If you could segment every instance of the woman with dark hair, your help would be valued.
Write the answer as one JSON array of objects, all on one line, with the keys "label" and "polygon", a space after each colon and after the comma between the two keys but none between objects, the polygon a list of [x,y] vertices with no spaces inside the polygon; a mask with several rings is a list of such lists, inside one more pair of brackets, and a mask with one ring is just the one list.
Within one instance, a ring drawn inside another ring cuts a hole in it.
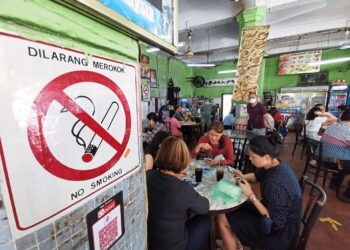
[{"label": "woman with dark hair", "polygon": [[150,134],[146,135],[145,134],[146,138],[145,142],[148,144],[150,144],[152,141],[154,137],[158,132],[162,130],[162,131],[166,131],[164,124],[159,122],[157,114],[154,112],[150,112],[147,116],[147,118],[149,126],[153,128]]},{"label": "woman with dark hair", "polygon": [[[236,171],[234,176],[242,189],[243,193],[248,197],[248,201],[236,211],[225,214],[219,214],[218,219],[220,232],[227,250],[237,250],[237,238],[245,245],[252,248],[259,249],[282,250],[289,249],[295,241],[298,234],[301,220],[302,202],[302,193],[298,181],[290,167],[284,162],[277,158],[279,153],[277,148],[270,143],[266,137],[262,136],[257,136],[250,140],[248,151],[251,161],[258,171],[244,175],[240,171]],[[257,199],[249,183],[249,182],[261,182],[260,188],[262,200]]]},{"label": "woman with dark hair", "polygon": [[337,118],[335,117],[331,114],[323,111],[322,106],[316,106],[312,108],[311,108],[309,112],[307,114],[305,120],[306,136],[310,138],[311,139],[319,141],[322,137],[318,134],[323,125],[324,126],[330,125],[331,123],[335,122]]},{"label": "woman with dark hair", "polygon": [[[222,164],[232,165],[234,160],[233,146],[230,138],[224,135],[223,134],[224,130],[224,126],[218,121],[213,121],[208,128],[208,135],[202,136],[199,140],[196,147],[192,151],[191,153],[193,157],[197,157],[201,152],[205,154],[208,158],[214,158],[205,162],[211,166],[216,165],[224,165]],[[215,159],[217,155],[221,155],[226,159]]]},{"label": "woman with dark hair", "polygon": [[[204,249],[204,245],[209,235],[210,224],[209,220],[209,216],[205,215],[209,212],[209,202],[206,198],[199,195],[193,188],[192,183],[179,179],[190,162],[191,157],[187,147],[183,140],[172,136],[165,139],[157,154],[155,161],[158,170],[152,170],[147,172],[147,186],[149,211],[148,218],[148,249],[157,250],[161,250],[165,249],[170,250],[186,249],[197,250]],[[189,220],[187,220],[187,212],[198,214]]]},{"label": "woman with dark hair", "polygon": [[146,148],[144,152],[145,166],[145,171],[149,171],[148,170],[154,169],[154,160],[156,156],[158,150],[161,145],[161,144],[166,138],[170,136],[170,135],[168,132],[164,131],[159,131],[154,137],[152,141]]}]

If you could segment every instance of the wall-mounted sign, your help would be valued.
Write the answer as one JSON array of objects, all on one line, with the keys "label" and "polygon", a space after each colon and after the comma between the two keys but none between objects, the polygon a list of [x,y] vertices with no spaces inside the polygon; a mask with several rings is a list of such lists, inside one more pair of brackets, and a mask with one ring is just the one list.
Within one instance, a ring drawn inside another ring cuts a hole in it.
[{"label": "wall-mounted sign", "polygon": [[151,97],[150,90],[150,86],[149,84],[145,84],[143,85],[142,86],[142,101],[147,102],[151,101],[150,100],[150,95]]},{"label": "wall-mounted sign", "polygon": [[7,59],[0,61],[1,90],[0,101],[2,120],[7,122],[0,123],[1,136],[0,141],[0,173],[2,177],[0,182],[12,232],[13,238],[18,238],[35,230],[36,226],[41,226],[67,213],[102,191],[111,184],[123,178],[140,165],[140,158],[138,133],[139,85],[135,66],[96,56],[89,56],[84,53],[47,44],[0,32],[0,57]]},{"label": "wall-mounted sign", "polygon": [[267,42],[267,38],[269,33],[269,26],[258,26],[254,27],[243,28],[242,32],[237,65],[237,70],[236,74],[237,80],[237,84],[234,89],[233,93],[233,97],[234,101],[239,102],[247,102],[248,100],[249,93],[252,92],[256,93],[258,89],[258,85],[259,77],[260,67]]},{"label": "wall-mounted sign", "polygon": [[320,65],[318,64],[314,65],[314,63],[317,63],[321,61],[322,50],[317,50],[315,51],[309,51],[297,53],[293,53],[280,55],[279,61],[279,65],[278,74],[280,75],[291,74],[310,73],[315,72],[319,72],[320,70]]},{"label": "wall-mounted sign", "polygon": [[202,87],[217,87],[234,86],[236,82],[236,79],[234,78],[223,78],[219,79],[215,79],[205,80],[204,86]]},{"label": "wall-mounted sign", "polygon": [[99,206],[90,212],[86,217],[88,233],[89,241],[89,246],[90,250],[106,250],[111,248],[121,237],[125,233],[124,218],[123,195],[122,191],[117,194],[111,198],[104,202]]},{"label": "wall-mounted sign", "polygon": [[104,21],[138,37],[145,41],[173,54],[177,53],[176,45],[178,41],[177,29],[178,7],[178,0],[111,0],[63,0],[90,13]]}]

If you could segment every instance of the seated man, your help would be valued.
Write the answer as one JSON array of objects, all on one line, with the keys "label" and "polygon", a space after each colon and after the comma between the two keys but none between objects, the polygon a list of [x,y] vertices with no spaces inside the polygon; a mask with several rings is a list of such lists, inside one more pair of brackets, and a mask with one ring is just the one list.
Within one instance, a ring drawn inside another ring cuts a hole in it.
[{"label": "seated man", "polygon": [[230,129],[232,129],[232,125],[234,124],[235,120],[235,109],[232,109],[229,114],[229,115],[226,116],[223,121],[224,128],[225,130]]},{"label": "seated man", "polygon": [[185,118],[182,112],[182,106],[178,105],[176,107],[175,105],[175,110],[176,110],[175,114],[175,118],[179,121],[184,121],[185,119]]}]

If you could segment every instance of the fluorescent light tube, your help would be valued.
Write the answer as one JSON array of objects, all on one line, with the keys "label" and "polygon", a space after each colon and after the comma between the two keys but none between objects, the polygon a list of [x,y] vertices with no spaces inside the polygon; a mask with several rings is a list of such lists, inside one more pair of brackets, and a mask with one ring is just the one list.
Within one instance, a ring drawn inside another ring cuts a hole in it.
[{"label": "fluorescent light tube", "polygon": [[340,58],[327,60],[319,62],[310,63],[309,65],[312,66],[322,65],[325,64],[329,64],[341,62],[350,61],[350,57],[343,57],[345,58]]},{"label": "fluorescent light tube", "polygon": [[238,72],[236,71],[238,70],[220,70],[222,71],[218,71],[218,74],[234,73]]},{"label": "fluorescent light tube", "polygon": [[185,42],[179,42],[177,45],[178,49],[180,47],[183,47],[185,44]]},{"label": "fluorescent light tube", "polygon": [[186,65],[189,67],[213,67],[216,65],[214,64],[193,64],[195,63],[191,64],[191,63]]},{"label": "fluorescent light tube", "polygon": [[159,48],[153,47],[151,48],[149,48],[145,51],[148,52],[155,52],[161,50]]}]

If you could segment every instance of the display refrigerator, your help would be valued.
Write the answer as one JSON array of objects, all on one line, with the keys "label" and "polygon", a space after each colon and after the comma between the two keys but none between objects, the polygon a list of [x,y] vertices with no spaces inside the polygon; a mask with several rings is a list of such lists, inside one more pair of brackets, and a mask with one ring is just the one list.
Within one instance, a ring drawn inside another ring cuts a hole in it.
[{"label": "display refrigerator", "polygon": [[281,88],[279,93],[277,94],[277,98],[275,106],[282,115],[290,117],[287,126],[288,128],[292,128],[295,121],[303,121],[305,116],[306,112],[310,109],[316,104],[321,104],[326,105],[327,98],[328,92],[328,86],[312,86],[308,87],[301,87]]},{"label": "display refrigerator", "polygon": [[333,85],[329,86],[328,96],[327,101],[327,106],[326,106],[328,111],[337,117],[339,117],[340,114],[338,110],[338,106],[343,105],[348,105],[350,104],[350,100],[349,95],[350,87],[347,83],[342,85]]}]

